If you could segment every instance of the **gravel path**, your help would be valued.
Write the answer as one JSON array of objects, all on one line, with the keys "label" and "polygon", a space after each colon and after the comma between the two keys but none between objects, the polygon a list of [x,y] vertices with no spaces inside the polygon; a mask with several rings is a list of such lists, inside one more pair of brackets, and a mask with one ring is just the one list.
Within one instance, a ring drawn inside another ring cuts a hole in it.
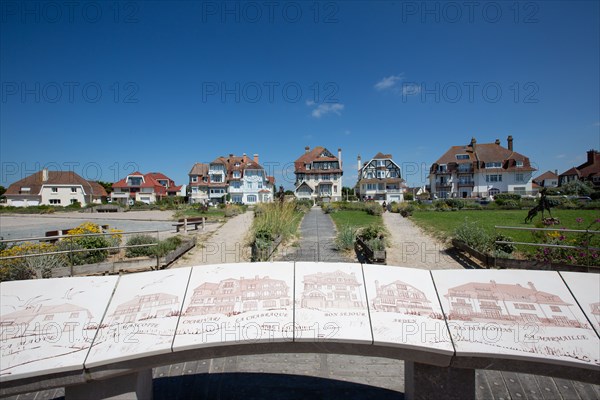
[{"label": "gravel path", "polygon": [[246,245],[246,238],[253,220],[254,212],[250,211],[234,217],[230,219],[213,233],[209,235],[199,233],[200,238],[196,247],[186,254],[174,264],[170,268],[199,265],[246,262],[250,262],[251,251],[250,247]]},{"label": "gravel path", "polygon": [[391,244],[387,251],[387,265],[426,269],[461,269],[464,267],[454,259],[448,255],[444,245],[427,235],[408,218],[403,217],[397,213],[385,212],[383,216],[384,223],[391,235]]}]

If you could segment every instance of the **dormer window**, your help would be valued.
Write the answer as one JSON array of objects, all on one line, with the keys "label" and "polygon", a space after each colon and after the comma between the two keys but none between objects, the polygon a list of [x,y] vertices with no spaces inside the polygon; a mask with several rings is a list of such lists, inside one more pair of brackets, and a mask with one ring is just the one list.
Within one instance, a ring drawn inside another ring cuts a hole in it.
[{"label": "dormer window", "polygon": [[234,171],[233,174],[233,178],[239,179],[241,175],[240,172],[241,171]]},{"label": "dormer window", "polygon": [[500,168],[502,167],[502,163],[500,162],[487,162],[485,165],[486,168]]},{"label": "dormer window", "polygon": [[192,176],[191,178],[191,182],[194,183],[198,182],[198,177],[196,176]]},{"label": "dormer window", "polygon": [[516,163],[516,167],[523,167],[523,161],[519,160],[517,160]]},{"label": "dormer window", "polygon": [[30,187],[21,187],[21,192],[30,192],[31,188],[30,190]]},{"label": "dormer window", "polygon": [[203,182],[206,182],[204,183],[208,182],[208,177],[203,177]]},{"label": "dormer window", "polygon": [[438,172],[443,173],[447,172],[447,166],[446,164],[442,164],[438,166]]},{"label": "dormer window", "polygon": [[240,167],[241,164],[238,162],[237,162],[233,165],[236,167]]},{"label": "dormer window", "polygon": [[467,154],[457,154],[456,157],[457,160],[469,160],[469,155]]},{"label": "dormer window", "polygon": [[311,170],[311,165],[309,164],[305,164],[305,169],[307,170]]},{"label": "dormer window", "polygon": [[142,177],[129,176],[127,179],[127,182],[128,186],[141,186],[142,182]]}]

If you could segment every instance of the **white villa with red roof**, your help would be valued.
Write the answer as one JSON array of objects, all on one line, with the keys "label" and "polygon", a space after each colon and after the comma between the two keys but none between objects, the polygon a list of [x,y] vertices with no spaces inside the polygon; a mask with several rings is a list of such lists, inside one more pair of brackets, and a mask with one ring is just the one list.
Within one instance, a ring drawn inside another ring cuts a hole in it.
[{"label": "white villa with red roof", "polygon": [[209,201],[216,203],[224,203],[228,194],[232,203],[254,204],[273,201],[275,177],[268,176],[264,169],[259,163],[259,158],[256,153],[251,160],[245,153],[241,156],[235,156],[231,154],[227,157],[218,157],[209,164],[198,163],[193,166],[189,174],[190,196],[190,203],[205,203]]},{"label": "white villa with red roof", "polygon": [[136,171],[112,185],[113,189],[111,196],[112,201],[127,204],[131,204],[134,202],[142,202],[147,204],[151,204],[166,197],[181,195],[182,186],[177,186],[174,181],[163,174],[158,172],[153,172],[145,174]]},{"label": "white villa with red roof", "polygon": [[489,283],[477,282],[471,282],[449,289],[445,296],[450,304],[449,319],[470,321],[494,322],[498,323],[505,322],[533,323],[546,326],[573,327],[581,327],[580,323],[574,318],[572,311],[573,304],[567,303],[558,296],[553,294],[537,290],[532,282],[528,282],[526,287],[516,284],[499,284],[491,279]]},{"label": "white villa with red roof", "polygon": [[523,195],[534,195],[532,184],[532,173],[537,170],[532,167],[529,158],[513,150],[513,137],[508,135],[508,148],[502,147],[499,139],[492,143],[478,144],[474,137],[469,144],[461,146],[453,146],[445,153],[431,166],[429,176],[431,192],[439,198],[457,197],[461,198],[494,196],[499,193],[513,193]]},{"label": "white villa with red roof", "polygon": [[373,307],[376,311],[393,312],[397,312],[406,314],[421,315],[429,315],[433,313],[431,303],[427,298],[424,293],[413,286],[398,280],[385,285],[380,285],[379,281],[375,281],[376,289],[376,296],[373,300]]},{"label": "white villa with red roof", "polygon": [[43,169],[10,185],[5,193],[8,206],[25,207],[30,206],[47,205],[66,206],[78,202],[83,206],[90,204],[100,204],[107,196],[107,192],[99,183],[86,180],[72,171],[50,171],[47,169]]},{"label": "white villa with red roof", "polygon": [[320,146],[316,147],[312,150],[307,146],[303,155],[294,162],[296,179],[295,186],[295,196],[300,199],[323,200],[338,201],[342,200],[342,177],[343,173],[341,155],[341,149],[338,149],[338,157],[335,156],[325,148]]},{"label": "white villa with red roof", "polygon": [[379,152],[369,161],[361,165],[361,159],[360,154],[357,159],[358,179],[356,187],[358,197],[362,200],[373,200],[390,203],[394,201],[399,202],[404,201],[404,192],[406,188],[402,175],[400,166],[392,160],[392,155]]},{"label": "white villa with red roof", "polygon": [[204,315],[216,313],[230,315],[250,311],[281,309],[288,307],[291,303],[290,289],[285,281],[265,276],[261,278],[257,275],[253,278],[246,278],[242,277],[238,279],[233,278],[223,279],[219,283],[205,282],[195,288],[191,301],[186,310],[184,315]]},{"label": "white villa with red roof", "polygon": [[353,273],[349,274],[339,270],[329,273],[325,273],[319,272],[315,274],[310,274],[305,276],[303,281],[304,287],[301,299],[301,307],[306,308],[328,309],[333,308],[347,309],[360,308],[364,308],[360,293],[361,289],[361,284]]}]

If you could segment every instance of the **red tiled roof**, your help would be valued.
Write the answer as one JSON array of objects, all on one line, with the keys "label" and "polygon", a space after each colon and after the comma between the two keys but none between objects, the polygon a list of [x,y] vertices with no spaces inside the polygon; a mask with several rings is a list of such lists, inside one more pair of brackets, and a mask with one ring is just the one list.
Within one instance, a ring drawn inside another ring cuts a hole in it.
[{"label": "red tiled roof", "polygon": [[[294,164],[296,173],[307,171],[304,164],[309,164],[316,161],[339,161],[337,157],[335,156],[325,148],[320,146],[318,146],[313,149],[307,152],[301,156],[296,160]],[[340,172],[342,169],[336,169],[334,170],[327,170],[326,172],[330,173],[335,172]],[[314,170],[310,170],[310,173],[317,173],[320,171]]]},{"label": "red tiled roof", "polygon": [[545,180],[554,179],[558,179],[558,175],[551,171],[547,171],[532,180],[535,182],[541,182]]},{"label": "red tiled roof", "polygon": [[84,191],[87,196],[99,197],[108,196],[104,187],[96,182],[86,180],[72,171],[48,171],[48,179],[43,182],[43,171],[39,171],[10,185],[4,195],[11,196],[15,195],[22,196],[21,187],[29,187],[30,191],[24,194],[35,196],[40,194],[42,186],[47,185],[81,185]]},{"label": "red tiled roof", "polygon": [[[163,196],[168,193],[172,193],[180,191],[182,186],[175,185],[174,181],[163,174],[159,172],[155,172],[144,174],[138,173],[140,172],[135,172],[113,184],[113,188],[117,188],[122,189],[131,187],[127,183],[127,178],[133,176],[137,177],[139,176],[143,177],[143,183],[138,187],[144,188],[152,188],[155,194],[159,196]],[[159,183],[158,180],[168,180],[168,188]],[[132,186],[137,187],[139,186]]]},{"label": "red tiled roof", "polygon": [[379,152],[372,158],[375,159],[392,159],[392,155],[390,154],[384,154],[380,152]]},{"label": "red tiled roof", "polygon": [[[435,172],[435,166],[443,164],[449,165],[469,164],[473,164],[475,168],[485,168],[485,163],[496,162],[502,162],[502,168],[497,170],[512,171],[535,171],[536,169],[532,167],[529,158],[517,152],[508,149],[496,143],[472,143],[468,145],[450,147],[432,166],[432,172]],[[460,160],[455,157],[460,154],[468,155],[469,159]],[[516,161],[523,161],[523,167],[516,167]]]},{"label": "red tiled roof", "polygon": [[209,165],[208,164],[200,163],[196,163],[192,168],[189,173],[188,175],[190,175],[207,176],[208,174]]}]

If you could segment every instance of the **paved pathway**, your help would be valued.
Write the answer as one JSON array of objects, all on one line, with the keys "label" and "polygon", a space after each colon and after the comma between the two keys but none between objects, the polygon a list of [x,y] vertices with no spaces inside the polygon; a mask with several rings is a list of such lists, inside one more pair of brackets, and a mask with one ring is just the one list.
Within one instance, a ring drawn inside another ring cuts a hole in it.
[{"label": "paved pathway", "polygon": [[197,246],[176,262],[171,268],[199,265],[246,262],[250,262],[251,251],[246,242],[246,236],[251,226],[254,214],[251,210],[247,212],[236,216],[230,219],[205,240],[199,240]]},{"label": "paved pathway", "polygon": [[350,262],[354,261],[335,249],[335,240],[336,232],[334,224],[330,216],[324,213],[320,207],[313,207],[303,218],[300,228],[301,237],[297,247],[288,247],[281,259],[285,261],[310,261],[315,262],[319,261],[330,262]]},{"label": "paved pathway", "polygon": [[463,267],[446,252],[445,246],[425,233],[408,218],[404,218],[398,213],[387,212],[383,214],[383,221],[391,236],[391,244],[387,251],[387,265],[426,269],[462,269]]}]

